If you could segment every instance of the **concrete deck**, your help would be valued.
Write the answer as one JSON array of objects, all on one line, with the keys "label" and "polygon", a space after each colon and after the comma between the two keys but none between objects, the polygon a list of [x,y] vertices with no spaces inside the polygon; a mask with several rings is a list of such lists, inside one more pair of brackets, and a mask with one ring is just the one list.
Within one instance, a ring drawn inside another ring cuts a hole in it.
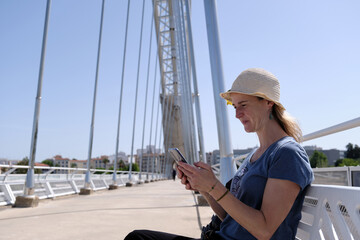
[{"label": "concrete deck", "polygon": [[121,187],[116,190],[108,190],[98,191],[88,196],[75,195],[51,200],[41,200],[37,208],[14,208],[6,207],[0,208],[0,239],[4,240],[13,239],[20,240],[24,239],[29,240],[35,239],[39,240],[58,239],[84,239],[88,240],[109,239],[123,239],[131,231],[135,229],[149,229],[174,233],[196,238],[200,238],[200,225],[207,225],[213,213],[210,207],[196,206],[195,198],[192,192],[185,190],[178,180],[168,180],[149,183],[127,188]]}]

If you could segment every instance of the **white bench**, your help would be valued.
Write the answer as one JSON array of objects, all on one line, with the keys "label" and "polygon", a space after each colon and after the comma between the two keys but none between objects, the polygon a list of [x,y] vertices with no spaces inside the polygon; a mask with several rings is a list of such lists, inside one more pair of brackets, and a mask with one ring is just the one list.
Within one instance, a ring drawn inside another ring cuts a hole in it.
[{"label": "white bench", "polygon": [[299,224],[296,239],[307,240],[315,240],[319,239],[332,240],[360,240],[360,187],[331,186],[329,185],[312,185],[307,191],[302,210],[302,218]]}]

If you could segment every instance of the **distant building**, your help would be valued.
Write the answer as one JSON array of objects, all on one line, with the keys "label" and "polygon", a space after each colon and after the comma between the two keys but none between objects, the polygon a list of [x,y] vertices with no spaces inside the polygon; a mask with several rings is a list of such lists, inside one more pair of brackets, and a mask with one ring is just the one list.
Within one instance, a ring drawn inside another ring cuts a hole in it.
[{"label": "distant building", "polygon": [[[121,159],[124,163],[128,164],[129,163],[129,159],[125,152],[118,152],[117,162],[119,162]],[[112,163],[112,167],[115,159],[115,154],[112,155],[110,155],[108,159],[110,160],[110,163]]]},{"label": "distant building", "polygon": [[304,148],[310,159],[311,157],[315,151],[318,151],[324,153],[326,156],[327,157],[329,166],[335,166],[335,162],[339,159],[344,158],[345,154],[345,151],[343,150],[334,149],[324,150],[320,147],[318,147],[316,145],[312,146],[304,146]]},{"label": "distant building", "polygon": [[133,156],[135,157],[135,164],[136,162],[140,168],[140,158],[142,158],[141,171],[143,172],[147,172],[147,170],[152,171],[154,164],[155,172],[161,171],[159,170],[163,171],[165,162],[164,158],[164,154],[160,154],[161,150],[160,149],[156,149],[155,146],[151,145],[152,146],[147,145],[146,149],[138,149],[137,151],[137,155]]},{"label": "distant building", "polygon": [[47,164],[41,163],[37,162],[36,163],[35,161],[34,166],[43,167],[51,167]]},{"label": "distant building", "polygon": [[0,158],[0,164],[4,165],[8,165],[8,162],[7,164],[8,160],[9,159],[4,158]]},{"label": "distant building", "polygon": [[[68,158],[64,158],[60,155],[57,155],[52,158],[53,159],[47,159],[53,161],[53,166],[56,167],[70,168],[70,159]],[[62,170],[57,169],[59,170],[55,170],[55,173],[62,174],[67,174],[68,172],[68,170],[60,169]]]},{"label": "distant building", "polygon": [[[41,167],[51,167],[49,165],[42,163],[36,162],[35,161],[34,166]],[[41,173],[45,173],[50,169],[41,169]]]},{"label": "distant building", "polygon": [[[69,158],[65,158],[60,155],[56,155],[51,159],[47,159],[53,162],[53,166],[57,167],[70,168],[87,168],[87,160],[78,160],[74,159],[70,160]],[[110,162],[105,163],[103,159],[108,159],[109,161],[109,156],[105,155],[102,155],[102,156],[90,159],[90,167],[91,169],[102,168],[107,169],[111,166],[112,166]],[[60,170],[56,170],[55,173],[61,173],[59,174],[65,173],[63,174],[69,173],[69,170],[62,169]]]},{"label": "distant building", "polygon": [[[92,158],[90,162],[90,168],[102,168],[107,169],[111,166],[112,166],[109,159],[109,156],[105,155],[103,155],[101,156],[96,158]],[[109,160],[109,162],[107,163],[105,163],[105,159]]]},{"label": "distant building", "polygon": [[[8,161],[10,160],[4,158],[0,158],[0,165],[9,165]],[[0,173],[1,175],[3,171],[7,171],[7,170],[5,167],[4,169],[0,168]]]},{"label": "distant building", "polygon": [[0,164],[5,165],[15,165],[19,162],[21,161],[19,160],[9,160],[5,158],[0,158]]},{"label": "distant building", "polygon": [[87,166],[87,160],[80,160],[72,159],[74,160],[70,160],[70,167],[73,168],[86,168]]},{"label": "distant building", "polygon": [[206,163],[211,164],[212,160],[212,157],[213,153],[212,152],[208,152],[207,154],[206,152]]},{"label": "distant building", "polygon": [[[211,163],[211,165],[214,165],[220,163],[220,151],[218,150],[214,150],[211,154],[207,155],[207,159],[209,156],[209,159]],[[247,149],[235,149],[233,150],[234,158],[238,157],[242,155],[250,153],[253,149],[254,148],[249,148]]]},{"label": "distant building", "polygon": [[159,153],[162,151],[159,149],[155,149],[157,148],[153,145],[147,145],[145,149],[137,149],[137,155],[140,155],[141,153],[145,154],[146,153]]},{"label": "distant building", "polygon": [[142,159],[141,170],[143,172],[148,172],[146,171],[152,172],[152,171],[154,167],[154,172],[163,172],[164,170],[165,165],[164,154],[154,153],[145,153],[139,156],[137,155],[135,155],[135,161],[138,165],[140,168],[140,158],[142,155]]}]

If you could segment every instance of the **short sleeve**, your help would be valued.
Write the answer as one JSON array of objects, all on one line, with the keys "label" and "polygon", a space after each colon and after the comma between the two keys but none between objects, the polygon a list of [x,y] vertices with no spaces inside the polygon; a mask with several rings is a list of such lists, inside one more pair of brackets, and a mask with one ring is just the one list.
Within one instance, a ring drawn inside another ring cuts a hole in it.
[{"label": "short sleeve", "polygon": [[294,142],[288,142],[283,145],[275,152],[269,166],[268,178],[273,178],[292,181],[300,186],[302,190],[313,181],[313,173],[309,161],[308,157],[305,151],[298,143]]}]

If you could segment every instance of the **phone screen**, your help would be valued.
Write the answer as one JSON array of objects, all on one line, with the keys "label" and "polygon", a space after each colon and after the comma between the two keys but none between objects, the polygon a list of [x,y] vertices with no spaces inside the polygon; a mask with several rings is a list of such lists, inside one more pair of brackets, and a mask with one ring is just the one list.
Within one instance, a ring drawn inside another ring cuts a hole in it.
[{"label": "phone screen", "polygon": [[181,162],[188,163],[185,158],[181,153],[178,148],[169,148],[169,150],[168,150],[174,159],[177,163],[181,161]]}]

